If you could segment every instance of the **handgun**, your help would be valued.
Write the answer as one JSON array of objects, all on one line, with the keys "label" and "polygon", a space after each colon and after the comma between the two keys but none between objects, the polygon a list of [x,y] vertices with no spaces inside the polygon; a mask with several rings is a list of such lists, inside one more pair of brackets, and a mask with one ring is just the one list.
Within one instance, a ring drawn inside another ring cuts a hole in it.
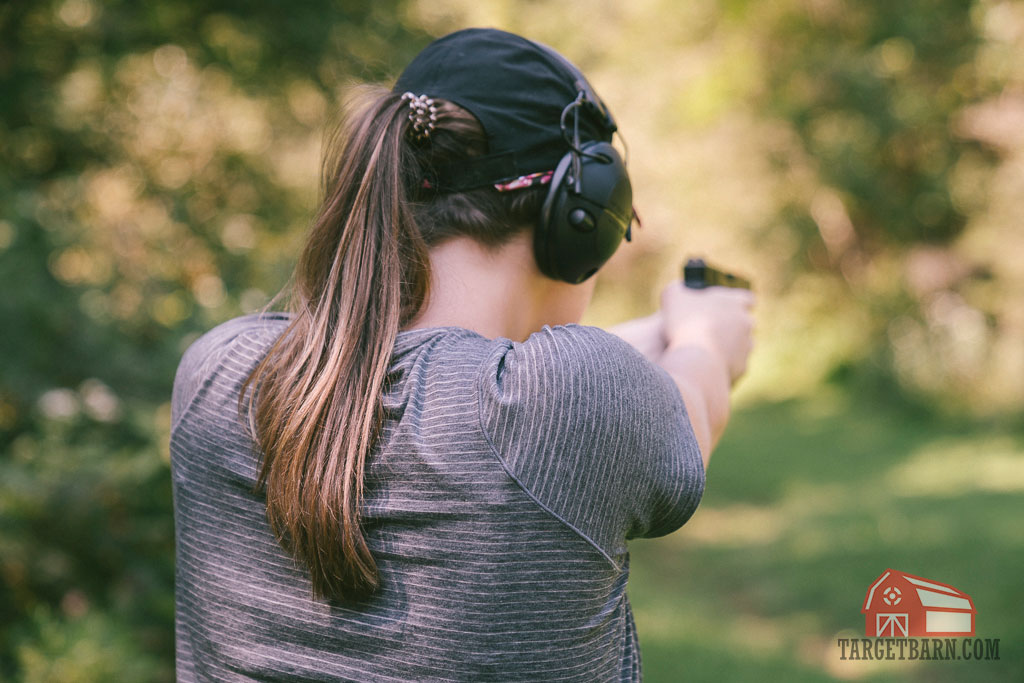
[{"label": "handgun", "polygon": [[685,264],[683,268],[683,282],[686,287],[697,289],[701,289],[712,286],[720,286],[752,290],[750,281],[744,278],[718,269],[707,264],[703,259],[691,258]]}]

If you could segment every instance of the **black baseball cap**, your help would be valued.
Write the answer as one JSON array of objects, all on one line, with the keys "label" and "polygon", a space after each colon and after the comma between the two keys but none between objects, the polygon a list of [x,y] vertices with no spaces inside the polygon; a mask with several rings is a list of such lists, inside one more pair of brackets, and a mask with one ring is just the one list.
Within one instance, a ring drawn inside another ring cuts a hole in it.
[{"label": "black baseball cap", "polygon": [[580,71],[552,48],[505,31],[486,28],[472,28],[458,31],[439,38],[422,50],[402,72],[392,90],[398,94],[406,92],[451,101],[474,115],[486,133],[488,148],[486,156],[444,169],[436,169],[438,187],[449,191],[464,190],[509,180],[532,173],[552,170],[571,147],[562,130],[563,111],[583,94],[584,104],[577,109],[580,141],[610,141],[617,127],[610,113]]}]

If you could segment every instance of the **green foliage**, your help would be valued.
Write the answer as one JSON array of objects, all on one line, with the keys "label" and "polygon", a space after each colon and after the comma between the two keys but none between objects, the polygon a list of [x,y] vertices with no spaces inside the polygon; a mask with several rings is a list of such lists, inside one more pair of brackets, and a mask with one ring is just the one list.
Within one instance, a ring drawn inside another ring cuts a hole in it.
[{"label": "green foliage", "polygon": [[816,11],[792,10],[777,18],[767,37],[764,94],[776,114],[792,122],[827,183],[842,190],[861,238],[900,242],[949,240],[963,228],[963,220],[948,200],[948,176],[966,141],[953,139],[948,125],[953,115],[976,95],[978,86],[969,70],[979,38],[971,25],[971,6],[965,2],[868,3],[842,7],[825,3]]},{"label": "green foliage", "polygon": [[103,613],[94,612],[78,617],[56,618],[43,608],[34,615],[25,638],[14,646],[22,680],[26,683],[88,683],[96,681],[144,681],[173,680],[169,675],[166,662],[140,648],[137,640],[124,624]]}]

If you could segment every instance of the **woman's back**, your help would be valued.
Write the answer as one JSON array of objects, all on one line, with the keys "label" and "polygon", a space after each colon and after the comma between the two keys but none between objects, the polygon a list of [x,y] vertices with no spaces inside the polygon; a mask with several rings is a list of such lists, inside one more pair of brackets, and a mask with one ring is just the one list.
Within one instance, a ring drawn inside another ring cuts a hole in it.
[{"label": "woman's back", "polygon": [[703,488],[703,467],[682,400],[670,377],[623,341],[596,328],[577,325],[545,327],[522,343],[487,338],[459,326],[416,329],[399,332],[384,394],[385,421],[379,442],[367,461],[361,516],[364,533],[379,570],[380,586],[371,597],[342,605],[313,599],[308,573],[278,544],[267,523],[265,496],[255,493],[260,455],[238,410],[238,392],[249,374],[289,323],[285,315],[273,314],[235,319],[204,335],[184,356],[175,385],[171,446],[178,548],[177,629],[179,679],[380,680],[638,680],[641,665],[626,592],[628,569],[627,537],[663,535],[681,526],[695,509]]}]

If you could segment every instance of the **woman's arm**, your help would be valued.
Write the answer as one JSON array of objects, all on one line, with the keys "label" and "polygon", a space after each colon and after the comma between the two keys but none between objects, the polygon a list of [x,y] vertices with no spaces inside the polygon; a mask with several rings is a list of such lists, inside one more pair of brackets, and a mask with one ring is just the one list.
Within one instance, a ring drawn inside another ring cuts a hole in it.
[{"label": "woman's arm", "polygon": [[684,401],[706,467],[713,449],[723,433],[730,414],[729,392],[732,386],[745,371],[747,358],[752,348],[753,319],[751,314],[754,298],[750,291],[718,287],[696,290],[685,288],[680,281],[673,281],[662,292],[660,310],[652,315],[632,320],[608,329],[636,348],[650,360],[667,371],[674,380]]}]

